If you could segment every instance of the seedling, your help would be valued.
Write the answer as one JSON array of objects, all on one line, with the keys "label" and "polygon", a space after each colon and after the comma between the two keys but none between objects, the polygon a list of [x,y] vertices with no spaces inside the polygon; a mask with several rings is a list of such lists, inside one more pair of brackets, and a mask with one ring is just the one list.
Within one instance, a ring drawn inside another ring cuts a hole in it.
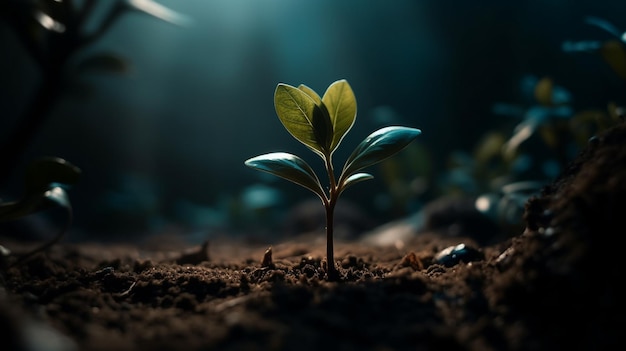
[{"label": "seedling", "polygon": [[24,194],[20,200],[6,202],[0,201],[0,222],[13,221],[35,213],[47,210],[53,207],[60,207],[65,209],[67,214],[67,221],[65,226],[55,237],[44,244],[18,257],[12,263],[8,262],[10,251],[0,245],[0,270],[4,268],[18,264],[49,248],[60,240],[68,229],[73,219],[73,211],[66,188],[77,183],[81,175],[80,169],[62,158],[54,157],[45,157],[34,161],[29,165],[24,178]]},{"label": "seedling", "polygon": [[358,172],[385,159],[400,151],[421,134],[421,130],[402,126],[390,126],[379,129],[371,134],[360,143],[346,161],[339,177],[335,179],[332,156],[344,137],[354,124],[357,110],[356,99],[350,86],[346,80],[338,80],[330,85],[321,98],[314,90],[302,84],[297,87],[281,83],[277,85],[274,96],[274,104],[276,112],[283,125],[292,136],[322,158],[328,175],[329,185],[326,191],[314,171],[301,157],[285,152],[274,152],[251,158],[245,161],[246,166],[278,176],[300,185],[312,191],[322,200],[326,213],[327,259],[327,280],[336,280],[338,276],[333,257],[333,215],[335,206],[341,193],[351,185],[373,178],[371,174]]}]

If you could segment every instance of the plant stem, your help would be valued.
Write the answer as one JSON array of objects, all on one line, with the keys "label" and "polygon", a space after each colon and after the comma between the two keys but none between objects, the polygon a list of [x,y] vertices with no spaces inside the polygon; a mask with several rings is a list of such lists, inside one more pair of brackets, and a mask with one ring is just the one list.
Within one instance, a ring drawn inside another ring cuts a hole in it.
[{"label": "plant stem", "polygon": [[334,174],[334,169],[332,163],[332,159],[330,155],[326,155],[325,159],[326,163],[325,165],[329,176],[329,195],[328,200],[325,204],[326,214],[327,253],[327,280],[332,281],[337,280],[339,276],[335,266],[334,257],[333,231],[334,227],[334,210],[336,202],[338,198],[339,191],[338,191]]},{"label": "plant stem", "polygon": [[338,279],[338,273],[335,266],[334,257],[333,232],[334,211],[335,203],[336,202],[332,201],[325,207],[326,211],[326,224],[327,246],[327,280],[333,281]]}]

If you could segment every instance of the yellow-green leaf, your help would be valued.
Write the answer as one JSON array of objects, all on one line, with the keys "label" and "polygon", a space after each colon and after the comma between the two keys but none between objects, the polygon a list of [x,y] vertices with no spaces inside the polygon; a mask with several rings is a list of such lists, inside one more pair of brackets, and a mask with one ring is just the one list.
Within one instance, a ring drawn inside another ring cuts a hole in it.
[{"label": "yellow-green leaf", "polygon": [[331,153],[337,148],[343,138],[351,128],[355,122],[357,109],[355,96],[350,86],[346,80],[342,79],[334,82],[328,88],[324,94],[322,101],[324,105],[327,109],[332,123],[333,136],[330,148]]},{"label": "yellow-green leaf", "polygon": [[293,137],[308,147],[324,159],[328,153],[328,149],[332,136],[332,126],[327,116],[311,97],[306,92],[287,84],[279,83],[276,88],[274,98],[275,109],[278,116],[283,125]]},{"label": "yellow-green leaf", "polygon": [[603,58],[620,78],[626,80],[626,48],[622,42],[616,40],[612,40],[604,43],[600,50],[600,52]]},{"label": "yellow-green leaf", "polygon": [[318,106],[321,106],[322,104],[322,100],[321,98],[314,90],[307,86],[303,84],[300,84],[297,88],[304,92],[312,98]]}]

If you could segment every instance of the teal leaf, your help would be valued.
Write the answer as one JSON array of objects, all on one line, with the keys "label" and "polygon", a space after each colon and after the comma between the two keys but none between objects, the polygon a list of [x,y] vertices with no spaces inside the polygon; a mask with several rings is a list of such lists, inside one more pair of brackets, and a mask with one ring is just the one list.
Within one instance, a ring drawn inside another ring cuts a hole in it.
[{"label": "teal leaf", "polygon": [[322,199],[327,198],[318,178],[310,166],[302,159],[295,155],[283,152],[277,152],[262,155],[251,158],[245,161],[245,165],[251,168],[269,173],[285,179],[300,185],[312,191]]},{"label": "teal leaf", "polygon": [[365,173],[356,173],[346,178],[341,184],[340,193],[348,187],[357,183],[375,178],[371,174]]},{"label": "teal leaf", "polygon": [[71,205],[67,193],[63,187],[76,184],[80,178],[81,170],[67,161],[57,157],[45,157],[31,162],[26,171],[25,176],[25,195],[18,201],[0,203],[0,221],[6,221],[15,220],[33,213],[43,211],[55,206],[60,206],[71,212]]},{"label": "teal leaf", "polygon": [[351,128],[355,122],[357,110],[356,102],[356,98],[350,86],[346,80],[342,79],[334,82],[327,89],[322,99],[324,105],[327,109],[331,120],[333,137],[330,146],[330,152],[334,151]]},{"label": "teal leaf", "polygon": [[328,147],[332,138],[332,126],[328,117],[316,103],[314,99],[307,92],[286,84],[280,83],[276,88],[274,98],[274,103],[276,112],[281,122],[291,135],[324,159],[327,153]]},{"label": "teal leaf", "polygon": [[348,177],[353,173],[364,168],[377,163],[387,158],[400,151],[421,134],[421,130],[413,128],[398,126],[391,126],[382,128],[372,133],[359,144],[350,156],[346,162],[340,178],[341,179]]},{"label": "teal leaf", "polygon": [[32,194],[17,201],[1,203],[0,206],[0,221],[9,221],[16,220],[20,218],[58,206],[65,208],[67,211],[71,211],[71,204],[66,191],[62,187],[54,186],[42,193]]},{"label": "teal leaf", "polygon": [[57,186],[52,188],[44,193],[44,198],[51,203],[62,207],[67,209],[71,209],[71,204],[67,193],[65,189],[59,186]]},{"label": "teal leaf", "polygon": [[74,185],[79,181],[81,174],[81,170],[77,167],[64,159],[56,157],[45,157],[34,161],[29,165],[26,171],[25,178],[26,194],[40,193],[46,191],[56,185]]},{"label": "teal leaf", "polygon": [[66,190],[59,186],[54,186],[42,193],[33,194],[17,202],[5,203],[0,204],[0,221],[14,220],[30,214],[48,209],[55,206],[60,206],[66,210],[67,220],[64,227],[60,229],[57,235],[43,244],[18,257],[9,266],[13,266],[28,259],[38,253],[47,249],[62,239],[72,222],[73,216],[73,212]]}]

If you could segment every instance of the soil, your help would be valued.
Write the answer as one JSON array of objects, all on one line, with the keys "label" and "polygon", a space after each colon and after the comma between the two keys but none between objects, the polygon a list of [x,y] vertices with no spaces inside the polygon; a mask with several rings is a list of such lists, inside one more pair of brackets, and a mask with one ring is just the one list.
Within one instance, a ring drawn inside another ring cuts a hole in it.
[{"label": "soil", "polygon": [[[526,203],[521,228],[493,241],[479,241],[466,230],[452,235],[446,230],[423,231],[386,245],[356,239],[335,241],[335,256],[341,280],[329,282],[325,278],[325,236],[319,232],[272,244],[240,241],[214,240],[203,246],[184,247],[169,243],[167,248],[145,245],[78,243],[60,243],[28,261],[3,270],[0,295],[1,350],[394,350],[615,350],[621,343],[625,324],[622,249],[620,245],[625,228],[622,216],[626,216],[626,126],[622,123],[591,139],[588,145],[559,177]],[[436,255],[446,248],[463,244],[441,259]],[[2,242],[4,246],[20,252],[20,243]]]}]

